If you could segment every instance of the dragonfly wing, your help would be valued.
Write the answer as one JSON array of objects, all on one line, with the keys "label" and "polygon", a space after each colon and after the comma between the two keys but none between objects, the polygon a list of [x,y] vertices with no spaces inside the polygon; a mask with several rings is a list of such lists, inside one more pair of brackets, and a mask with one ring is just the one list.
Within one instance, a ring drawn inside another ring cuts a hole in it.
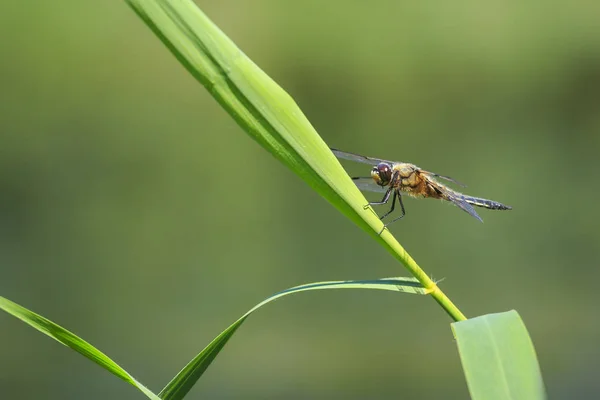
[{"label": "dragonfly wing", "polygon": [[437,174],[430,171],[428,171],[420,170],[420,172],[434,177],[449,181],[459,186],[463,187],[467,187],[466,185],[450,177],[442,175]]},{"label": "dragonfly wing", "polygon": [[375,181],[371,178],[353,178],[353,180],[356,185],[360,190],[379,193],[385,193],[388,189],[379,185],[375,183]]},{"label": "dragonfly wing", "polygon": [[458,193],[447,194],[447,199],[458,207],[472,216],[477,219],[481,222],[483,222],[482,218],[478,215],[474,208],[465,200],[463,195]]},{"label": "dragonfly wing", "polygon": [[394,162],[386,160],[375,158],[360,155],[346,152],[332,148],[330,148],[331,150],[337,158],[344,159],[352,161],[359,162],[372,165],[376,165],[382,162],[392,164],[394,164]]}]

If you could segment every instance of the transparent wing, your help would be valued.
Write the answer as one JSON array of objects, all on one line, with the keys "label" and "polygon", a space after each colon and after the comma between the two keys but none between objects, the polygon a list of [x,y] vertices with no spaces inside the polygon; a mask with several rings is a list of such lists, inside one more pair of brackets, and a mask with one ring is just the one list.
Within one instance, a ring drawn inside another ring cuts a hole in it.
[{"label": "transparent wing", "polygon": [[356,185],[360,190],[373,192],[380,193],[385,193],[388,189],[387,187],[383,187],[375,183],[373,179],[369,177],[362,177],[358,178],[353,178],[353,180]]},{"label": "transparent wing", "polygon": [[388,160],[379,159],[346,152],[332,148],[330,148],[336,157],[352,161],[359,162],[367,164],[374,165],[378,164],[382,162],[392,164],[396,163]]},{"label": "transparent wing", "polygon": [[481,222],[484,222],[472,206],[466,200],[465,195],[451,190],[448,188],[430,179],[427,179],[428,186],[437,192],[438,197],[444,200],[449,201]]},{"label": "transparent wing", "polygon": [[446,193],[447,199],[464,211],[480,221],[483,222],[482,218],[478,215],[474,208],[464,199],[464,195],[457,193]]},{"label": "transparent wing", "polygon": [[420,170],[420,172],[431,176],[449,181],[459,186],[463,187],[467,187],[466,185],[450,177],[442,175],[437,174],[430,171],[428,171]]}]

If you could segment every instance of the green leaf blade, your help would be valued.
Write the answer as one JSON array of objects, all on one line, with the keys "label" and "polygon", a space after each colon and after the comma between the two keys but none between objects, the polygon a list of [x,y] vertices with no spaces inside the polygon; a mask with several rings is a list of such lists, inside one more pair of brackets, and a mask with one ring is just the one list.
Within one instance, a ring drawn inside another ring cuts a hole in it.
[{"label": "green leaf blade", "polygon": [[461,360],[472,399],[498,400],[503,399],[545,399],[546,395],[541,373],[533,345],[526,328],[518,313],[514,310],[505,313],[491,314],[459,322],[453,323],[452,327],[457,343]]},{"label": "green leaf blade", "polygon": [[287,295],[308,291],[319,290],[344,289],[363,289],[396,291],[396,292],[425,295],[429,293],[427,289],[423,288],[415,278],[385,278],[376,280],[332,281],[312,283],[298,286],[281,291],[273,295],[256,305],[221,333],[183,368],[163,389],[158,395],[163,399],[168,400],[179,400],[183,399],[210,365],[229,340],[250,314],[267,304]]},{"label": "green leaf blade", "polygon": [[[365,229],[378,232],[383,225],[376,215],[362,208],[367,202],[347,175],[342,167],[291,97],[249,58],[215,25],[191,1],[149,0],[128,0],[129,4],[152,29],[182,63],[206,88],[247,133],[267,150],[295,172],[319,193]],[[344,186],[343,190],[335,190],[339,185]]]},{"label": "green leaf blade", "polygon": [[0,309],[17,318],[41,332],[57,341],[81,354],[114,375],[134,386],[152,400],[159,400],[159,397],[152,392],[133,377],[106,355],[84,340],[74,334],[51,321],[5,298],[0,296]]},{"label": "green leaf blade", "polygon": [[131,7],[157,35],[176,57],[251,137],[304,180],[310,186],[353,222],[368,233],[398,260],[428,289],[433,289],[432,296],[454,320],[462,320],[466,318],[409,255],[388,230],[384,230],[380,235],[383,224],[375,212],[370,208],[364,207],[368,202],[347,174],[336,158],[291,97],[251,60],[190,0],[126,0]]},{"label": "green leaf blade", "polygon": [[159,394],[159,398],[172,400],[179,399],[183,399],[208,368],[233,335],[242,324],[247,316],[243,316],[231,325],[220,334],[192,360],[163,388]]}]

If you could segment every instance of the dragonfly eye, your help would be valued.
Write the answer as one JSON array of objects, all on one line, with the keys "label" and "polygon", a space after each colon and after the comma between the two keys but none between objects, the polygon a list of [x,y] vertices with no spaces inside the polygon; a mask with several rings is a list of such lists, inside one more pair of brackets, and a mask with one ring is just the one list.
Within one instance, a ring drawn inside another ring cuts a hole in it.
[{"label": "dragonfly eye", "polygon": [[380,163],[372,169],[371,174],[372,177],[378,185],[383,186],[388,185],[391,179],[392,174],[392,170],[389,164],[384,163]]}]

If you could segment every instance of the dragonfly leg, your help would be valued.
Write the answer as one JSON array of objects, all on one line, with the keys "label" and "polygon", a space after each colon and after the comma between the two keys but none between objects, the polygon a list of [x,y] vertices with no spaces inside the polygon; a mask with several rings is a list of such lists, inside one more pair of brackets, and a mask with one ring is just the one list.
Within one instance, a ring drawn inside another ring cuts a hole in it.
[{"label": "dragonfly leg", "polygon": [[[380,232],[377,234],[381,235],[386,228],[391,224],[404,217],[405,215],[405,209],[402,201],[402,197],[401,193],[397,192],[397,198],[399,203],[401,207],[401,215],[390,222],[384,225]],[[393,209],[393,206],[391,211],[384,215],[384,217],[388,215]]]},{"label": "dragonfly leg", "polygon": [[369,206],[376,205],[380,205],[388,203],[389,199],[390,196],[393,190],[393,189],[391,186],[386,192],[383,198],[380,202],[370,202],[366,205],[364,207],[366,210]]},{"label": "dragonfly leg", "polygon": [[386,192],[384,195],[383,199],[379,202],[371,202],[367,205],[380,205],[388,203],[389,199],[390,196],[393,190],[393,189],[391,186]]},{"label": "dragonfly leg", "polygon": [[385,225],[385,227],[395,222],[400,219],[402,219],[405,215],[405,209],[402,201],[402,197],[399,193],[398,197],[398,201],[401,207],[401,215],[397,217],[393,220]]},{"label": "dragonfly leg", "polygon": [[392,200],[392,204],[390,210],[382,216],[381,215],[380,220],[382,220],[394,211],[396,200],[398,194],[396,190],[394,190],[394,192]]}]

